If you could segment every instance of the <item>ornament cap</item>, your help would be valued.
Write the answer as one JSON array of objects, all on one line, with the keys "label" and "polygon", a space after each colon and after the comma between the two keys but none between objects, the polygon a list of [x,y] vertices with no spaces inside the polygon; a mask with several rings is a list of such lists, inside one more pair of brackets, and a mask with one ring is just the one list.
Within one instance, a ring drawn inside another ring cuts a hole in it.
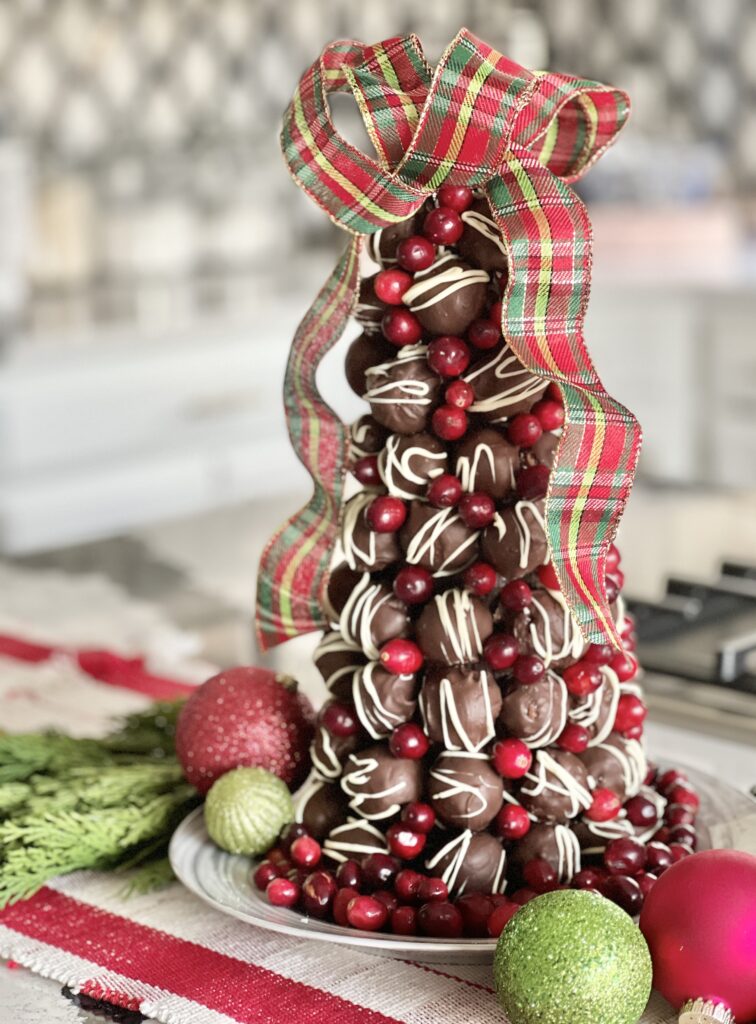
[{"label": "ornament cap", "polygon": [[678,1019],[678,1024],[735,1024],[735,1019],[730,1009],[725,1005],[698,998],[694,1000],[688,1000],[681,1008]]}]

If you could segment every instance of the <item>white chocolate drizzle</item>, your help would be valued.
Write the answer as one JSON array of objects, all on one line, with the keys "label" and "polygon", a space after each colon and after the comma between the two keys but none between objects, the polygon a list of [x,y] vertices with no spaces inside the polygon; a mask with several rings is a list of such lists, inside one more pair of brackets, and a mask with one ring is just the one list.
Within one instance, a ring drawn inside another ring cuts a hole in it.
[{"label": "white chocolate drizzle", "polygon": [[[537,749],[552,745],[561,734],[567,722],[569,701],[567,689],[563,679],[554,672],[548,671],[545,681],[550,687],[549,695],[550,699],[549,710],[540,729],[528,737],[521,737],[522,741],[531,749]],[[555,711],[559,712],[558,717],[554,718]]]},{"label": "white chocolate drizzle", "polygon": [[529,625],[530,640],[534,651],[544,662],[546,666],[567,658],[578,660],[585,649],[585,642],[578,625],[567,605],[563,595],[557,592],[550,592],[553,598],[562,610],[563,620],[563,635],[561,646],[557,647],[554,642],[549,615],[535,592],[530,605],[532,620]]},{"label": "white chocolate drizzle", "polygon": [[[423,490],[429,482],[445,472],[448,456],[445,450],[437,452],[431,451],[419,444],[408,445],[399,453],[399,446],[405,442],[405,438],[393,433],[388,439],[384,448],[379,457],[379,473],[390,495],[407,500],[417,497],[418,489]],[[429,469],[425,466],[421,474],[413,469],[412,463],[415,458],[419,459],[421,465],[429,460],[438,464]],[[407,484],[416,485],[415,489],[407,490]]]},{"label": "white chocolate drizzle", "polygon": [[341,533],[341,546],[345,560],[350,569],[355,570],[364,566],[375,566],[377,559],[377,536],[375,532],[368,529],[364,530],[366,546],[361,547],[356,540],[355,533],[357,527],[361,520],[366,509],[374,499],[374,494],[368,491],[361,491],[352,497],[344,506]]},{"label": "white chocolate drizzle", "polygon": [[327,689],[332,690],[339,680],[346,676],[351,676],[355,670],[362,662],[361,651],[355,643],[347,640],[337,630],[326,634],[318,644],[314,653],[314,660],[316,664],[322,657],[344,653],[352,653],[358,656],[353,664],[344,664],[337,668],[329,676],[322,675]]},{"label": "white chocolate drizzle", "polygon": [[393,596],[391,591],[379,583],[373,582],[369,573],[364,573],[349,597],[340,616],[340,631],[344,638],[362,651],[369,660],[378,660],[379,650],[373,638],[373,623],[382,606],[391,601]]},{"label": "white chocolate drizzle", "polygon": [[479,233],[496,246],[505,257],[507,256],[507,250],[502,236],[494,220],[480,211],[469,209],[461,213],[461,220],[471,228]]},{"label": "white chocolate drizzle", "polygon": [[[498,484],[496,461],[492,447],[484,441],[477,441],[472,456],[464,455],[457,455],[455,470],[464,491],[472,492],[480,488],[478,477],[482,470],[482,464],[487,462],[490,478]],[[513,489],[515,485],[515,460],[509,460],[509,486]]]},{"label": "white chocolate drizzle", "polygon": [[[352,696],[358,716],[365,729],[373,739],[380,739],[390,734],[395,727],[409,720],[414,711],[414,702],[408,701],[405,710],[406,714],[396,713],[389,710],[382,699],[374,678],[376,669],[382,668],[380,662],[372,661],[355,671],[353,679]],[[405,683],[414,677],[405,675],[392,680],[393,685]]]},{"label": "white chocolate drizzle", "polygon": [[303,822],[304,813],[307,805],[312,798],[321,790],[325,783],[325,781],[314,768],[310,772],[305,781],[297,792],[295,800],[295,821],[299,823]]},{"label": "white chocolate drizzle", "polygon": [[[457,896],[463,895],[467,885],[467,879],[457,888],[457,880],[468,853],[470,845],[475,834],[471,830],[466,829],[448,843],[436,854],[425,863],[426,868],[431,871],[439,865],[444,858],[449,857],[449,862],[442,872],[441,877],[448,887],[450,894]],[[504,893],[507,885],[505,873],[506,863],[506,852],[502,847],[491,890],[495,893]]]},{"label": "white chocolate drizzle", "polygon": [[[448,750],[464,750],[470,753],[478,753],[495,735],[495,724],[489,686],[489,676],[485,670],[479,670],[477,680],[484,709],[485,732],[478,743],[474,743],[466,729],[461,712],[456,700],[455,687],[447,676],[442,677],[438,683],[439,714],[443,731],[444,747]],[[427,732],[428,720],[427,697],[423,688],[420,693],[419,704]]]},{"label": "white chocolate drizzle", "polygon": [[[407,562],[411,564],[423,564],[432,565],[436,563],[436,548],[441,542],[447,530],[464,523],[455,508],[439,509],[420,526],[408,544],[405,552]],[[465,535],[461,543],[449,553],[442,563],[433,572],[433,576],[442,577],[453,575],[467,567],[475,558],[478,532],[464,529]],[[468,557],[464,558],[467,551]]]},{"label": "white chocolate drizzle", "polygon": [[569,883],[581,867],[581,852],[579,842],[573,830],[569,827],[558,823],[554,828],[554,836],[557,849],[558,864],[557,869],[559,881],[563,883]]},{"label": "white chocolate drizzle", "polygon": [[446,800],[453,800],[465,793],[470,799],[466,804],[466,810],[456,812],[455,817],[466,819],[473,819],[486,812],[488,807],[488,801],[484,793],[484,787],[479,778],[471,776],[471,781],[466,781],[453,766],[445,767],[438,767],[439,761],[447,761],[455,758],[474,759],[490,763],[488,755],[481,753],[469,753],[465,751],[445,751],[434,764],[429,773],[431,777],[446,787],[435,793],[432,798],[433,803],[440,803]]},{"label": "white chocolate drizzle", "polygon": [[[569,712],[569,719],[589,729],[596,726],[596,731],[590,740],[588,746],[593,747],[601,744],[611,733],[620,695],[620,684],[616,674],[608,665],[599,667],[604,680],[597,690],[580,699]],[[608,705],[605,700],[608,693],[610,697]]]},{"label": "white chocolate drizzle", "polygon": [[543,749],[536,753],[532,769],[523,777],[528,782],[522,786],[521,793],[536,798],[546,791],[551,791],[570,800],[570,808],[566,815],[570,818],[576,817],[581,811],[590,807],[592,800],[591,793],[565,768]]},{"label": "white chocolate drizzle", "polygon": [[452,589],[434,597],[434,601],[438,612],[441,627],[445,640],[440,644],[442,653],[446,661],[451,664],[463,664],[477,661],[482,653],[483,642],[479,630],[475,610],[470,593],[459,589]]},{"label": "white chocolate drizzle", "polygon": [[601,743],[597,745],[597,749],[602,750],[611,755],[618,763],[621,769],[623,783],[627,799],[638,794],[644,781],[647,771],[647,762],[642,745],[636,740],[625,740],[619,739],[611,743]]},{"label": "white chocolate drizzle", "polygon": [[476,284],[487,284],[490,279],[488,273],[480,269],[461,266],[457,258],[451,254],[445,254],[436,260],[427,270],[415,275],[414,282],[403,296],[403,302],[414,311],[425,309],[443,301],[461,289]]},{"label": "white chocolate drizzle", "polygon": [[501,382],[502,387],[493,394],[476,400],[471,406],[469,411],[476,413],[489,413],[502,412],[502,418],[506,417],[505,410],[539,394],[544,388],[544,379],[529,372],[506,345],[484,364],[475,367],[462,378],[473,386],[477,378],[492,370],[496,380]]},{"label": "white chocolate drizzle", "polygon": [[331,734],[322,724],[318,729],[317,739],[311,744],[310,753],[313,766],[324,778],[335,779],[341,775],[341,764],[333,746]]},{"label": "white chocolate drizzle", "polygon": [[381,790],[369,790],[369,786],[374,772],[380,767],[379,762],[373,757],[357,754],[350,754],[347,766],[341,778],[341,787],[350,798],[349,807],[367,820],[380,820],[394,816],[401,808],[401,803],[391,803],[377,811],[370,813],[364,806],[372,801],[381,801],[400,793],[404,788],[404,783],[401,778],[393,785]]},{"label": "white chocolate drizzle", "polygon": [[419,344],[401,348],[399,357],[390,361],[369,368],[366,374],[368,389],[363,397],[372,405],[414,405],[425,406],[430,405],[433,399],[433,381],[428,379],[395,379],[392,374],[393,369],[400,364],[417,360],[425,361],[427,346]]},{"label": "white chocolate drizzle", "polygon": [[[335,827],[330,833],[323,845],[323,852],[336,862],[341,863],[354,857],[358,858],[377,852],[388,853],[388,847],[384,836],[377,828],[366,821],[350,817],[345,824]],[[341,835],[358,831],[374,837],[378,843],[361,842],[353,840],[341,840]]]},{"label": "white chocolate drizzle", "polygon": [[[518,533],[519,545],[519,558],[518,565],[523,571],[528,568],[533,540],[533,531],[532,524],[526,519],[526,513],[529,512],[533,520],[541,529],[545,537],[545,521],[542,511],[534,501],[520,500],[511,509]],[[503,541],[507,531],[507,524],[503,517],[500,513],[496,513],[493,520],[492,525],[496,530],[499,541]],[[543,558],[548,561],[548,551]]]}]

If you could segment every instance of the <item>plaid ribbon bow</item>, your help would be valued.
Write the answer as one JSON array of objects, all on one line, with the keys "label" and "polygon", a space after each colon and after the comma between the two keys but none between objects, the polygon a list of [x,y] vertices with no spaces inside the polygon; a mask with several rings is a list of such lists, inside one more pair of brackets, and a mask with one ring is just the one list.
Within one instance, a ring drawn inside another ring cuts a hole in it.
[{"label": "plaid ribbon bow", "polygon": [[[462,29],[432,72],[414,35],[369,46],[351,41],[333,42],[303,76],[284,118],[281,147],[295,182],[352,238],[294,337],[285,380],[286,415],[293,446],[314,480],[314,497],[273,536],[262,555],[258,581],[257,628],[262,649],[326,625],[322,604],[333,548],[337,538],[349,441],[348,429],[320,397],[315,382],[316,366],[341,335],[355,303],[362,237],[411,216],[444,183],[483,188],[509,253],[509,277],[502,313],[502,334],[527,369],[561,386],[567,419],[556,455],[546,502],[546,529],[551,557],[564,596],[588,642],[620,644],[606,598],[605,561],[632,483],[641,441],[639,426],[631,413],[605,392],[581,336],[591,271],[591,230],[585,207],[568,184],[578,179],[615,139],[629,113],[628,98],[621,91],[561,74],[529,72]],[[349,91],[354,94],[378,158],[368,157],[340,136],[330,118],[328,94]]]}]

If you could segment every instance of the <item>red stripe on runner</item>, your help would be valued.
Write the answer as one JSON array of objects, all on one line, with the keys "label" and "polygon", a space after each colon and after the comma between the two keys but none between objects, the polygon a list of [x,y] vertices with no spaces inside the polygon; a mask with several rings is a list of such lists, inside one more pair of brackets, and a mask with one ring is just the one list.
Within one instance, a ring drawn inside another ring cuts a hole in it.
[{"label": "red stripe on runner", "polygon": [[97,964],[145,985],[161,989],[227,1015],[242,1024],[323,1024],[402,1024],[397,1020],[306,984],[285,978],[265,968],[234,958],[86,904],[45,887],[39,893],[0,912],[0,923],[21,934]]}]

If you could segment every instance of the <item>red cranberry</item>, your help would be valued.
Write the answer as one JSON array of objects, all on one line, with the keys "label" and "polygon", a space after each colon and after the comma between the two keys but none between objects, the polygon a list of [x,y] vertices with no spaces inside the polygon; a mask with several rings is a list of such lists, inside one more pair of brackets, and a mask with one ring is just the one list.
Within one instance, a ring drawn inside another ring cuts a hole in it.
[{"label": "red cranberry", "polygon": [[266,889],[266,897],[273,906],[290,907],[295,906],[299,900],[301,895],[301,890],[300,885],[286,878],[276,878],[271,881]]},{"label": "red cranberry", "polygon": [[402,638],[395,638],[390,640],[380,649],[379,656],[380,661],[386,670],[396,675],[410,675],[416,673],[422,667],[424,660],[422,652],[415,642]]},{"label": "red cranberry", "polygon": [[286,873],[286,877],[291,881],[296,882],[300,887],[303,886],[310,874],[310,869],[304,867],[300,868],[293,867]]},{"label": "red cranberry", "polygon": [[532,752],[521,739],[510,737],[496,742],[492,751],[492,764],[496,771],[503,777],[509,779],[518,779],[523,777],[529,770],[532,764]]},{"label": "red cranberry", "polygon": [[622,837],[609,841],[603,855],[604,864],[612,875],[635,875],[640,873],[646,865],[646,847],[639,841],[630,837]]},{"label": "red cranberry", "polygon": [[418,896],[419,888],[424,876],[418,872],[408,868],[403,868],[397,875],[394,882],[394,889],[398,897],[405,902],[413,902]]},{"label": "red cranberry", "polygon": [[540,464],[523,468],[516,476],[516,487],[518,496],[525,500],[537,500],[546,496],[548,489],[550,471],[547,466]]},{"label": "red cranberry", "polygon": [[519,447],[528,448],[533,446],[543,434],[543,429],[537,417],[527,413],[520,413],[511,419],[507,428],[507,435],[510,443]]},{"label": "red cranberry", "polygon": [[671,842],[669,848],[673,858],[673,862],[676,863],[686,857],[691,855],[692,851],[687,845]]},{"label": "red cranberry", "polygon": [[512,894],[511,900],[519,906],[523,906],[539,895],[536,891],[528,887],[522,887]]},{"label": "red cranberry", "polygon": [[644,786],[655,786],[659,774],[657,765],[649,760],[647,763],[647,769],[644,781]]},{"label": "red cranberry", "polygon": [[623,639],[623,646],[624,650],[631,653],[635,651],[637,646],[637,639],[634,634],[628,637]]},{"label": "red cranberry", "polygon": [[398,531],[405,522],[407,515],[407,509],[405,504],[401,499],[387,495],[375,497],[366,510],[366,520],[371,530],[380,533],[392,533]]},{"label": "red cranberry", "polygon": [[508,901],[495,909],[491,915],[487,924],[488,934],[493,938],[498,938],[506,925],[520,908],[519,904]]},{"label": "red cranberry", "polygon": [[603,888],[603,894],[632,917],[640,912],[643,904],[643,894],[639,885],[635,878],[620,875],[607,878]]},{"label": "red cranberry", "polygon": [[410,722],[398,726],[391,735],[389,742],[389,747],[393,755],[398,758],[406,758],[418,760],[425,756],[429,748],[429,739],[418,724]]},{"label": "red cranberry", "polygon": [[367,487],[377,486],[380,482],[380,475],[378,467],[378,459],[377,455],[366,455],[355,462],[352,468],[353,474],[360,483]]},{"label": "red cranberry", "polygon": [[376,275],[373,285],[376,297],[382,302],[394,306],[401,305],[404,294],[412,284],[412,276],[401,269],[387,269],[380,272]]},{"label": "red cranberry", "polygon": [[592,821],[601,822],[611,820],[618,816],[621,806],[621,802],[615,793],[609,789],[600,787],[593,791],[592,805],[585,811],[585,817]]},{"label": "red cranberry", "polygon": [[553,890],[558,884],[558,878],[557,873],[551,863],[543,858],[534,858],[525,864],[523,870],[523,877],[528,886],[540,894]]},{"label": "red cranberry", "polygon": [[563,676],[566,687],[570,694],[577,697],[584,697],[594,692],[602,685],[602,675],[600,669],[597,665],[584,661],[580,661],[564,669]]},{"label": "red cranberry", "polygon": [[340,888],[351,888],[358,891],[361,889],[363,876],[361,867],[358,861],[352,859],[348,859],[340,864],[336,872],[336,882]]},{"label": "red cranberry", "polygon": [[587,749],[591,737],[589,732],[585,727],[575,723],[568,723],[556,741],[558,747],[564,750],[577,755],[583,752]]},{"label": "red cranberry", "polygon": [[435,434],[442,440],[452,442],[460,439],[465,433],[467,429],[467,417],[464,411],[454,406],[448,405],[442,405],[435,410],[432,416],[432,427]]},{"label": "red cranberry", "polygon": [[413,605],[426,603],[434,594],[434,584],[432,574],[426,569],[419,566],[405,566],[397,573],[393,585],[393,589],[396,596],[407,604]]},{"label": "red cranberry", "polygon": [[607,552],[605,565],[607,573],[615,573],[619,568],[621,557],[618,548],[613,544],[611,544]]},{"label": "red cranberry", "polygon": [[383,903],[371,896],[356,896],[349,901],[346,913],[348,924],[355,929],[367,931],[376,931],[382,929],[388,920],[389,913]]},{"label": "red cranberry", "polygon": [[259,865],[254,872],[252,877],[255,887],[261,891],[265,891],[269,883],[275,879],[281,877],[281,872],[277,866],[268,860],[264,860]]},{"label": "red cranberry", "polygon": [[420,235],[413,235],[398,244],[396,254],[398,264],[404,269],[412,273],[428,269],[433,263],[436,257],[436,250],[434,245],[426,238]]},{"label": "red cranberry", "polygon": [[681,784],[677,784],[670,789],[667,794],[670,803],[676,805],[680,805],[696,812],[700,809],[700,799],[697,793],[687,785]]},{"label": "red cranberry", "polygon": [[669,769],[658,778],[657,785],[659,792],[666,796],[669,791],[678,783],[688,782],[688,777],[685,772],[677,769]]},{"label": "red cranberry", "polygon": [[389,913],[390,915],[399,905],[399,901],[394,892],[387,890],[379,890],[373,893],[373,897],[384,905]]},{"label": "red cranberry", "polygon": [[462,496],[463,491],[461,483],[457,477],[450,474],[442,474],[430,483],[427,492],[427,497],[430,504],[438,508],[449,508],[455,506]]},{"label": "red cranberry", "polygon": [[465,570],[463,578],[464,586],[469,590],[478,596],[486,596],[492,592],[496,586],[498,577],[495,570],[490,564],[483,562],[476,562]]},{"label": "red cranberry", "polygon": [[347,910],[349,902],[354,898],[359,895],[359,891],[355,888],[351,887],[343,887],[338,890],[334,898],[332,912],[335,923],[343,927],[348,926]]},{"label": "red cranberry", "polygon": [[504,671],[510,668],[519,661],[519,645],[514,636],[504,633],[495,633],[485,641],[483,649],[483,657],[487,664],[495,671]]},{"label": "red cranberry", "polygon": [[501,301],[498,301],[490,307],[487,318],[499,328],[501,327],[503,307]]},{"label": "red cranberry", "polygon": [[510,611],[518,613],[529,607],[532,601],[532,591],[529,585],[523,579],[515,579],[506,583],[500,592],[499,599],[502,605]]},{"label": "red cranberry", "polygon": [[665,844],[669,843],[671,834],[671,829],[664,826],[658,828],[654,834],[654,840],[660,843]]},{"label": "red cranberry", "polygon": [[530,412],[537,417],[541,426],[544,431],[553,431],[558,429],[563,426],[565,419],[565,414],[563,405],[559,402],[548,399],[543,399],[534,404]]},{"label": "red cranberry", "polygon": [[652,825],[658,820],[657,808],[653,801],[641,795],[637,795],[628,800],[625,806],[627,817],[631,824],[637,827],[647,827]]},{"label": "red cranberry", "polygon": [[607,644],[590,644],[584,654],[582,660],[592,664],[603,665],[609,664],[615,652],[613,648]]},{"label": "red cranberry", "polygon": [[309,830],[301,823],[295,822],[287,826],[280,838],[281,850],[272,850],[268,852],[267,859],[271,860],[284,859],[288,857],[291,845],[295,839],[305,835],[309,835]]},{"label": "red cranberry", "polygon": [[456,211],[457,213],[461,213],[468,209],[473,200],[473,193],[471,189],[465,186],[443,185],[438,189],[437,198],[440,206]]},{"label": "red cranberry", "polygon": [[658,879],[656,875],[652,873],[644,873],[637,877],[637,881],[644,899],[648,894]]},{"label": "red cranberry", "polygon": [[320,719],[321,723],[330,734],[339,737],[347,737],[356,735],[360,729],[360,725],[353,708],[346,704],[336,701],[331,701],[321,710]]},{"label": "red cranberry", "polygon": [[482,529],[490,525],[494,518],[496,507],[493,499],[489,494],[482,492],[474,492],[463,495],[458,504],[459,512],[466,525],[472,529]]},{"label": "red cranberry", "polygon": [[422,327],[419,321],[409,310],[402,307],[391,307],[382,318],[381,326],[384,337],[392,344],[398,347],[417,344],[421,340],[423,333]]},{"label": "red cranberry", "polygon": [[436,338],[429,343],[427,351],[427,360],[430,367],[438,374],[443,377],[459,377],[468,367],[470,360],[470,350],[464,340],[456,336],[450,335],[445,335]]},{"label": "red cranberry", "polygon": [[488,936],[487,925],[488,921],[494,909],[493,901],[487,896],[478,892],[463,894],[455,903],[462,916],[465,936],[474,937],[484,937]]},{"label": "red cranberry", "polygon": [[623,694],[619,700],[614,725],[614,729],[619,732],[624,733],[635,726],[642,725],[647,713],[646,705],[635,694]]},{"label": "red cranberry", "polygon": [[560,584],[553,563],[550,562],[537,568],[537,575],[542,585],[547,589],[554,591],[560,590]]},{"label": "red cranberry", "polygon": [[633,634],[635,630],[635,620],[629,613],[625,612],[624,619],[620,633],[620,634],[623,639]]},{"label": "red cranberry", "polygon": [[330,873],[323,871],[316,871],[309,875],[304,883],[302,890],[303,895],[302,902],[305,913],[312,917],[322,918],[327,917],[337,890],[336,882]]},{"label": "red cranberry", "polygon": [[464,229],[464,225],[458,212],[450,207],[439,206],[428,213],[423,223],[422,231],[425,237],[435,244],[440,245],[454,245],[460,238]]},{"label": "red cranberry", "polygon": [[420,907],[417,917],[419,929],[422,934],[433,937],[452,939],[460,937],[463,933],[464,926],[462,914],[451,902],[429,902]]},{"label": "red cranberry", "polygon": [[390,887],[400,869],[400,862],[394,857],[383,853],[378,852],[367,855],[362,862],[363,878],[366,887],[372,890]]},{"label": "red cranberry", "polygon": [[550,382],[545,393],[545,397],[551,400],[563,404],[563,395],[560,386],[555,382]]},{"label": "red cranberry", "polygon": [[546,670],[543,660],[534,655],[522,655],[514,662],[512,673],[516,681],[523,685],[531,685],[540,681],[544,678]]},{"label": "red cranberry", "polygon": [[470,343],[475,347],[481,350],[489,350],[495,347],[499,342],[501,338],[501,334],[499,326],[489,320],[483,319],[479,319],[472,322],[468,329],[467,336]]},{"label": "red cranberry", "polygon": [[626,739],[639,740],[642,738],[644,732],[642,724],[639,724],[626,729],[622,734]]},{"label": "red cranberry", "polygon": [[295,840],[291,846],[291,860],[299,867],[312,868],[320,862],[322,850],[320,845],[314,838],[302,836]]},{"label": "red cranberry", "polygon": [[605,579],[605,591],[608,604],[613,604],[618,599],[620,592],[620,588],[616,580],[614,577],[607,575]]},{"label": "red cranberry", "polygon": [[526,809],[518,804],[511,804],[505,803],[495,818],[496,830],[501,837],[508,841],[520,839],[530,830],[531,822]]},{"label": "red cranberry", "polygon": [[415,802],[407,804],[402,810],[401,815],[401,820],[415,832],[429,833],[435,825],[436,819],[436,815],[432,806],[426,803]]},{"label": "red cranberry", "polygon": [[423,876],[418,887],[417,898],[424,903],[443,901],[448,900],[448,888],[443,879],[429,876]]},{"label": "red cranberry", "polygon": [[427,840],[426,834],[414,832],[401,822],[397,822],[388,827],[386,836],[391,854],[403,860],[412,860],[421,855]]},{"label": "red cranberry", "polygon": [[408,936],[417,935],[417,912],[416,908],[409,906],[401,906],[392,911],[391,916],[391,929],[394,934]]},{"label": "red cranberry", "polygon": [[447,385],[444,394],[445,402],[448,404],[464,410],[468,409],[474,403],[474,393],[472,387],[466,381],[460,380],[455,380]]},{"label": "red cranberry", "polygon": [[605,879],[605,873],[595,869],[587,868],[576,873],[572,880],[572,886],[577,889],[582,889],[599,892],[601,889],[602,884]]},{"label": "red cranberry", "polygon": [[680,825],[671,829],[670,836],[670,840],[671,844],[677,844],[686,846],[693,850],[697,849],[697,835],[695,829],[690,825]]}]

